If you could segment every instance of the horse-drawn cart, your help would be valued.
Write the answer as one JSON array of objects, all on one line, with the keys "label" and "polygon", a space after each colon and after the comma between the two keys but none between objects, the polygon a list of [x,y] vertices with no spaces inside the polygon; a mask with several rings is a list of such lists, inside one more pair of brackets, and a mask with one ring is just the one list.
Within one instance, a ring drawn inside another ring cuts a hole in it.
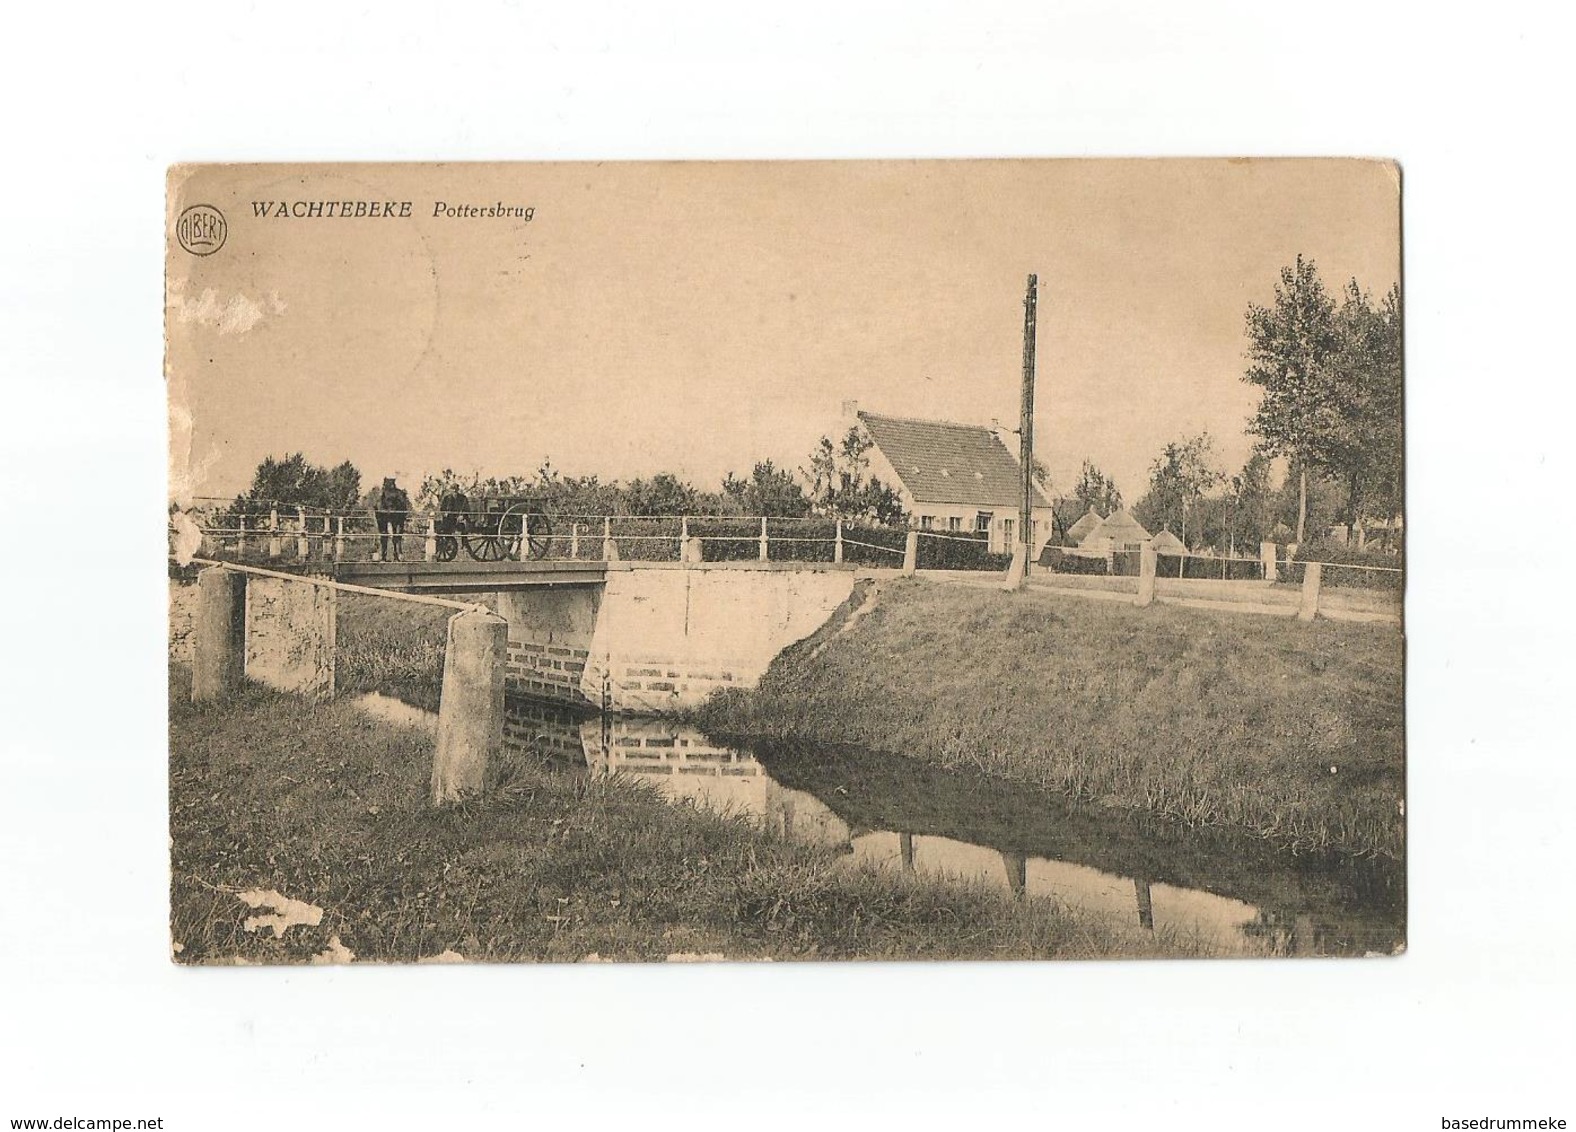
[{"label": "horse-drawn cart", "polygon": [[443,496],[434,524],[435,556],[439,561],[454,561],[462,545],[474,560],[488,562],[544,557],[551,539],[551,527],[547,517],[529,497],[507,496],[486,496],[472,500],[460,492]]}]

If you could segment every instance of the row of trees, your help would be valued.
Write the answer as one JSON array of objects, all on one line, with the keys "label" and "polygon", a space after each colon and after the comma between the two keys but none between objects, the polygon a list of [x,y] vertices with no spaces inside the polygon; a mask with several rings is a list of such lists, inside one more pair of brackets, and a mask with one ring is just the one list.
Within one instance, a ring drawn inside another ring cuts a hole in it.
[{"label": "row of trees", "polygon": [[[1275,461],[1259,447],[1235,473],[1223,469],[1212,437],[1206,432],[1168,442],[1152,462],[1145,492],[1131,508],[1134,518],[1153,534],[1167,529],[1192,550],[1211,549],[1222,553],[1255,554],[1260,541],[1299,542],[1295,533],[1300,515],[1308,529],[1321,530],[1343,521],[1349,504],[1349,487],[1318,469],[1308,469],[1291,462],[1277,480]],[[1056,522],[1061,533],[1092,507],[1104,516],[1123,506],[1123,498],[1113,481],[1087,459],[1075,490],[1056,501]]]},{"label": "row of trees", "polygon": [[347,460],[333,467],[318,466],[308,461],[303,453],[297,452],[281,458],[267,457],[257,466],[250,489],[235,499],[231,509],[237,514],[253,514],[275,505],[298,506],[311,509],[337,511],[356,507],[361,503],[360,471]]},{"label": "row of trees", "polygon": [[[807,467],[797,473],[768,459],[755,462],[748,474],[727,473],[717,490],[701,489],[669,472],[622,481],[605,481],[595,475],[566,477],[547,460],[531,474],[496,477],[460,473],[450,468],[426,476],[412,494],[415,507],[434,509],[444,495],[457,490],[469,496],[530,496],[551,513],[570,515],[687,515],[801,517],[816,515],[889,525],[903,525],[907,518],[896,490],[870,474],[868,453],[873,444],[863,430],[853,429],[841,437],[824,436],[810,455]],[[258,466],[251,487],[231,505],[235,514],[258,514],[276,506],[336,511],[372,508],[379,487],[360,493],[360,472],[347,461],[333,468],[314,466],[299,452],[280,458],[268,457]]]},{"label": "row of trees", "polygon": [[[1403,326],[1399,288],[1393,287],[1377,301],[1352,279],[1336,298],[1327,291],[1313,261],[1301,257],[1281,271],[1270,305],[1249,304],[1245,319],[1248,364],[1242,379],[1263,391],[1248,431],[1258,440],[1249,460],[1234,474],[1221,469],[1208,432],[1168,443],[1152,464],[1146,493],[1133,507],[1134,517],[1152,532],[1168,528],[1190,547],[1210,546],[1223,549],[1254,545],[1262,538],[1299,541],[1338,522],[1354,531],[1368,519],[1393,520],[1400,516],[1404,500],[1403,385]],[[1063,529],[1092,506],[1107,514],[1122,504],[1114,484],[1088,460],[1072,494],[1058,502],[1057,519]],[[1278,487],[1273,484],[1272,461],[1283,458],[1288,471]]]}]

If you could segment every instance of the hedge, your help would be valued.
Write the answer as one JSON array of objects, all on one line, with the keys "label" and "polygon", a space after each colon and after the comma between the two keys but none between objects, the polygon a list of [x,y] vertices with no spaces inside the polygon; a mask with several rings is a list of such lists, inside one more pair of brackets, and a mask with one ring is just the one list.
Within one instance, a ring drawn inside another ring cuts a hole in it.
[{"label": "hedge", "polygon": [[1005,571],[1011,563],[1011,555],[991,553],[988,548],[988,536],[981,532],[936,535],[921,533],[918,540],[916,565],[918,569],[955,570]]},{"label": "hedge", "polygon": [[1065,548],[1047,545],[1043,550],[1038,561],[1039,565],[1049,568],[1053,573],[1095,575],[1107,575],[1112,571],[1105,555],[1093,556],[1076,554]]},{"label": "hedge", "polygon": [[1237,581],[1262,580],[1264,576],[1263,565],[1257,560],[1225,558],[1197,555],[1157,555],[1157,577],[1173,578],[1229,580]]},{"label": "hedge", "polygon": [[[1399,591],[1404,588],[1405,555],[1355,547],[1334,541],[1318,540],[1299,545],[1295,557],[1282,563],[1280,572],[1282,580],[1301,585],[1306,561],[1316,561],[1327,563],[1321,574],[1321,587],[1360,588]],[[1348,569],[1343,566],[1365,566],[1379,569]]]}]

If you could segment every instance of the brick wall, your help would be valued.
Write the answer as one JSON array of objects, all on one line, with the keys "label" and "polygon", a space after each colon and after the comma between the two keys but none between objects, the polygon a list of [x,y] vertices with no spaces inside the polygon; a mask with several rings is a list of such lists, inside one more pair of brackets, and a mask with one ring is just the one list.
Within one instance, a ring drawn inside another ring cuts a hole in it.
[{"label": "brick wall", "polygon": [[545,643],[517,633],[512,623],[505,680],[506,692],[517,695],[527,695],[569,702],[592,702],[580,690],[582,678],[590,655],[588,649]]},{"label": "brick wall", "polygon": [[[567,709],[538,701],[506,699],[504,726],[504,746],[508,748],[566,765],[571,769],[586,769],[586,750],[582,735],[583,719]],[[591,721],[593,729],[600,725],[595,721]]]}]

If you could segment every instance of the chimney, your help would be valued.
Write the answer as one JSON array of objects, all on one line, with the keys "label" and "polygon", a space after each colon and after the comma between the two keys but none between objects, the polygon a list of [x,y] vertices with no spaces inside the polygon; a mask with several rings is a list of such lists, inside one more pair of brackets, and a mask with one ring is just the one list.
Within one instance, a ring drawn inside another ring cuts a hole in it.
[{"label": "chimney", "polygon": [[841,406],[841,417],[844,425],[850,427],[856,426],[859,422],[858,420],[859,404],[858,400],[843,400]]}]

